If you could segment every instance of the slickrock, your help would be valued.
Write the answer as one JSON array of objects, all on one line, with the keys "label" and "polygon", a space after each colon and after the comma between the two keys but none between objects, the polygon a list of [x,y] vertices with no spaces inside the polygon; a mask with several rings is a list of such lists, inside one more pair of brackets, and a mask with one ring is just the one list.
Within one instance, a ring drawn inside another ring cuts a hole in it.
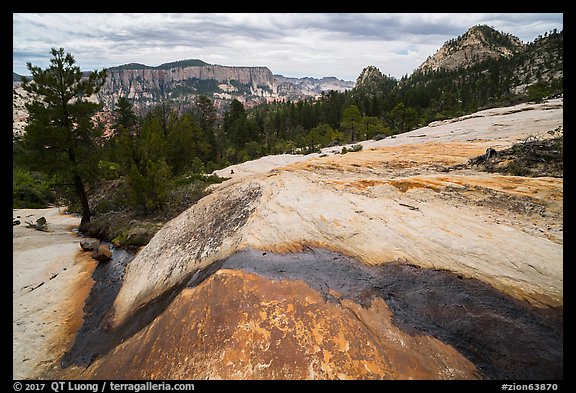
[{"label": "slickrock", "polygon": [[[563,379],[563,178],[525,177],[485,172],[468,162],[490,149],[503,150],[530,137],[552,138],[550,131],[563,126],[563,100],[492,109],[430,125],[392,138],[361,142],[363,150],[339,155],[340,147],[323,149],[322,153],[305,156],[273,156],[223,169],[217,173],[232,178],[212,188],[212,193],[163,226],[131,262],[100,264],[114,270],[114,277],[103,275],[115,289],[123,276],[118,294],[101,294],[112,306],[88,326],[80,324],[86,291],[75,297],[73,306],[64,303],[74,288],[89,288],[88,267],[67,256],[68,272],[78,267],[66,285],[54,287],[55,279],[35,287],[33,292],[59,289],[59,294],[44,292],[50,300],[36,299],[41,312],[24,311],[22,288],[40,283],[14,280],[15,327],[20,318],[38,326],[41,313],[65,309],[64,317],[47,318],[55,336],[65,338],[49,360],[51,365],[77,337],[65,360],[70,367],[26,374],[17,370],[14,376],[39,375],[52,378],[147,379]],[[22,363],[22,339],[31,336],[22,328],[14,342],[14,361]],[[98,299],[90,297],[86,303],[92,311],[101,309]],[[15,262],[14,266],[22,271],[28,264]],[[36,354],[35,362],[48,358]],[[40,269],[37,263],[28,268]]]},{"label": "slickrock", "polygon": [[432,337],[407,334],[393,325],[389,309],[381,299],[373,302],[369,308],[363,308],[353,301],[344,299],[341,306],[323,300],[321,296],[302,281],[282,280],[269,280],[257,275],[223,268],[197,287],[183,290],[167,309],[148,326],[95,363],[87,373],[96,379],[359,379],[477,379],[479,376],[474,365],[451,347]]},{"label": "slickrock", "polygon": [[59,359],[73,342],[76,333],[82,324],[84,303],[92,285],[91,274],[98,263],[91,258],[90,253],[83,252],[79,246],[80,239],[71,232],[71,228],[79,224],[80,219],[74,216],[61,214],[58,208],[24,209],[13,210],[14,217],[18,215],[24,219],[33,221],[42,216],[46,218],[48,226],[47,232],[30,229],[20,225],[13,228],[13,379],[37,379],[56,365]]},{"label": "slickrock", "polygon": [[457,121],[420,129],[385,140],[365,142],[363,151],[341,155],[303,157],[300,162],[270,169],[270,159],[260,175],[251,162],[250,172],[234,171],[237,176],[215,188],[214,192],[162,228],[146,247],[129,265],[122,288],[115,302],[115,324],[119,324],[135,311],[200,268],[246,248],[281,252],[300,251],[306,246],[322,247],[354,257],[367,264],[374,265],[403,261],[422,267],[447,270],[488,283],[501,291],[539,306],[559,306],[563,304],[563,227],[563,178],[507,176],[477,171],[473,168],[456,168],[471,158],[484,153],[487,147],[505,148],[532,135],[545,138],[548,132],[563,124],[561,99],[547,103],[486,110]]}]

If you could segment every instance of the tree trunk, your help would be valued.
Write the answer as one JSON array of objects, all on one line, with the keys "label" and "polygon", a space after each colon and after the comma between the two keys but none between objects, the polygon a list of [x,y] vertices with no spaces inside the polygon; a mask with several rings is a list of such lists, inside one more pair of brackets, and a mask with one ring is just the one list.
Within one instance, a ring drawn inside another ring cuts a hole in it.
[{"label": "tree trunk", "polygon": [[76,193],[79,198],[81,204],[82,210],[82,217],[80,227],[81,228],[90,222],[91,216],[87,195],[82,181],[79,175],[74,175],[74,184]]}]

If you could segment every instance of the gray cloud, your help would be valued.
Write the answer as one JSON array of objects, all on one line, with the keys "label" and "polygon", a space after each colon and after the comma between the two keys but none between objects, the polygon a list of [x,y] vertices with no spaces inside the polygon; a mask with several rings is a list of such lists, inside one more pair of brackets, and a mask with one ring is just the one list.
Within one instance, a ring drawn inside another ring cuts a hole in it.
[{"label": "gray cloud", "polygon": [[152,65],[190,58],[198,58],[208,62],[227,65],[266,65],[274,72],[290,76],[334,76],[344,79],[354,80],[366,65],[375,65],[384,73],[398,77],[411,72],[446,41],[459,35],[475,24],[488,24],[499,30],[516,35],[524,41],[531,41],[538,35],[555,28],[563,29],[563,14],[375,14],[343,13],[323,14],[275,14],[13,14],[13,70],[25,74],[27,60],[42,67],[48,66],[50,47],[63,47],[74,55],[82,69],[96,69],[134,62]]}]

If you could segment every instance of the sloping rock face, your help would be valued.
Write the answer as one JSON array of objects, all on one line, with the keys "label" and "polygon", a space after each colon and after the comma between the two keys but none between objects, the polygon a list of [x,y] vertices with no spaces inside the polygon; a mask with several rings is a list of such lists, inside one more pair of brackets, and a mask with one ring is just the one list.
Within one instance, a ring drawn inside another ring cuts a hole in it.
[{"label": "sloping rock face", "polygon": [[123,287],[116,302],[115,321],[121,321],[132,311],[161,294],[167,285],[175,284],[197,269],[230,255],[237,250],[250,248],[278,252],[300,251],[306,246],[324,247],[359,259],[366,264],[374,265],[397,261],[406,261],[425,268],[444,269],[482,280],[514,296],[537,305],[554,306],[562,304],[562,232],[563,180],[559,178],[530,178],[478,172],[472,169],[449,169],[483,153],[490,146],[501,148],[539,132],[543,136],[563,123],[561,106],[551,104],[528,110],[529,106],[490,112],[495,116],[480,114],[443,126],[427,127],[403,135],[404,143],[396,138],[378,142],[381,147],[348,154],[308,159],[258,175],[233,178],[181,215],[164,226],[129,266]]},{"label": "sloping rock face", "polygon": [[[384,301],[376,300],[367,309],[350,300],[343,300],[342,304],[329,303],[302,281],[273,281],[258,275],[235,270],[221,269],[197,288],[183,290],[164,313],[130,340],[120,345],[107,356],[95,364],[93,377],[97,379],[246,379],[380,379],[384,378],[417,379],[477,379],[478,374],[474,365],[451,347],[434,338],[426,336],[412,336],[392,325],[390,312]],[[436,361],[430,362],[430,356],[434,356]]]},{"label": "sloping rock face", "polygon": [[[109,317],[110,332],[117,333],[167,296],[174,299],[147,325],[101,356],[82,373],[82,377],[104,378],[375,379],[562,379],[563,262],[563,178],[525,177],[482,172],[466,163],[491,147],[498,151],[532,137],[545,138],[564,123],[562,100],[547,103],[492,109],[383,140],[363,142],[364,150],[343,155],[324,149],[324,155],[300,156],[287,166],[285,156],[274,169],[269,158],[259,171],[254,162],[235,167],[232,179],[216,186],[211,194],[163,227],[143,250],[129,263]],[[283,255],[295,258],[282,264],[266,262]],[[70,368],[67,377],[80,377]]]},{"label": "sloping rock face", "polygon": [[497,31],[490,27],[483,25],[472,27],[463,35],[447,42],[432,56],[429,57],[418,69],[425,71],[432,71],[440,69],[452,70],[457,68],[466,67],[490,58],[510,57],[515,53],[524,49],[526,45],[516,37],[509,34],[504,34]]}]

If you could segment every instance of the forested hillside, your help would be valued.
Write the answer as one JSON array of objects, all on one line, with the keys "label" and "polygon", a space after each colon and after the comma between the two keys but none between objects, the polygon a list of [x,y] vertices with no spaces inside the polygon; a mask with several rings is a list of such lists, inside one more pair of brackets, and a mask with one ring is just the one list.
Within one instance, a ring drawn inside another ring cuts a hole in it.
[{"label": "forested hillside", "polygon": [[[205,194],[203,188],[208,182],[219,180],[208,176],[215,170],[267,155],[287,153],[306,154],[327,146],[337,146],[368,139],[381,139],[426,125],[434,121],[459,116],[485,108],[538,100],[563,93],[563,32],[552,31],[506,56],[478,57],[457,68],[417,69],[414,73],[399,80],[383,74],[374,66],[365,67],[351,91],[323,93],[319,99],[266,103],[248,109],[238,100],[231,100],[220,117],[213,99],[200,95],[192,102],[174,104],[169,101],[160,102],[145,115],[136,115],[131,101],[124,98],[117,100],[111,122],[97,125],[89,153],[98,158],[78,169],[85,173],[95,215],[109,212],[130,211],[137,215],[171,217]],[[31,159],[29,139],[17,136],[14,143],[14,207],[38,206],[60,200],[74,208],[73,188],[63,180],[61,175]],[[514,42],[511,38],[490,28],[476,28],[484,37],[482,41],[487,47]],[[449,47],[461,41],[457,39],[444,44]],[[130,68],[138,69],[142,66],[134,64]],[[110,182],[115,185],[107,192]]]}]

